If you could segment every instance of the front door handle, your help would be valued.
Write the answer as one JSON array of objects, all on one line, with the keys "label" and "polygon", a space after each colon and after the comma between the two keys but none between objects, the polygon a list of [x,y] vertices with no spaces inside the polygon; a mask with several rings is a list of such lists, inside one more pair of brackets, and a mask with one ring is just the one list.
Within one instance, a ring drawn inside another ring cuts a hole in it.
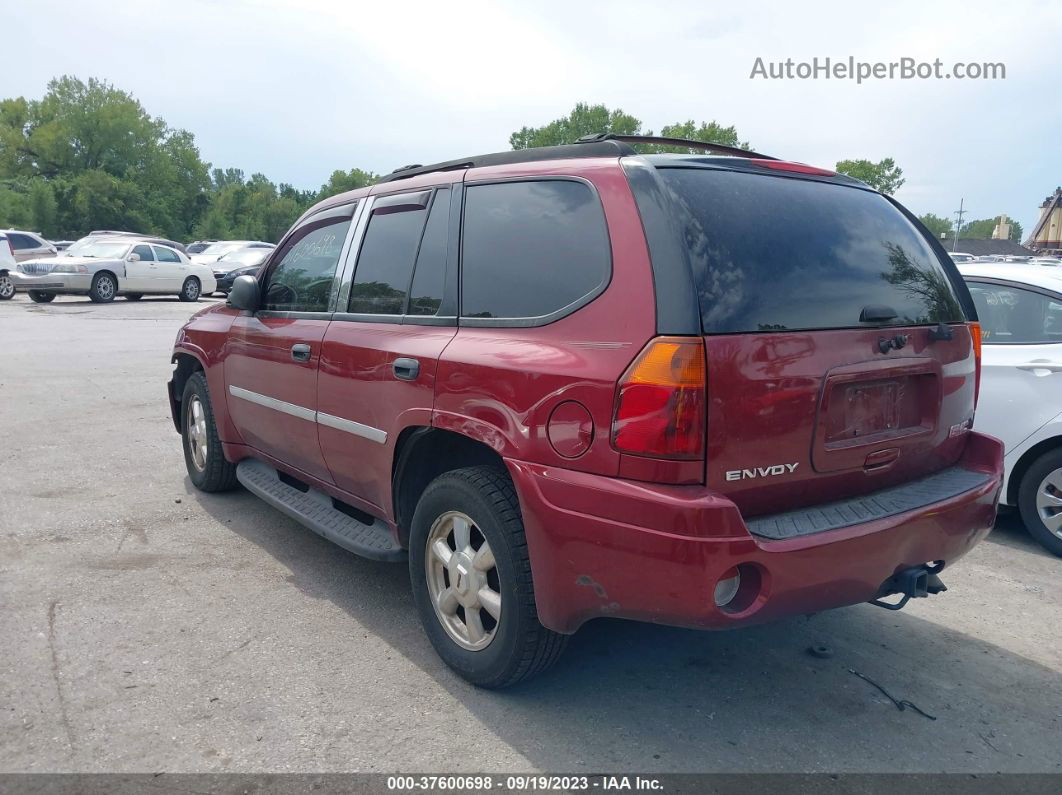
[{"label": "front door handle", "polygon": [[396,378],[402,380],[413,381],[418,377],[420,364],[418,360],[411,358],[400,357],[393,360],[393,372]]},{"label": "front door handle", "polygon": [[312,347],[308,344],[299,343],[292,346],[291,351],[292,360],[303,362],[307,362],[311,359]]}]

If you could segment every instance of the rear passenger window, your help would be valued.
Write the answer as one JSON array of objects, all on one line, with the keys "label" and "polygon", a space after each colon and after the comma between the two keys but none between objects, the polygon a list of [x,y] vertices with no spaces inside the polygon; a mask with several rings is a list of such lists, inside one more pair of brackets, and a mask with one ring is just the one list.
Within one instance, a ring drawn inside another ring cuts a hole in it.
[{"label": "rear passenger window", "polygon": [[968,287],[976,307],[985,344],[1029,344],[1062,342],[1062,304],[1045,295],[1018,288],[989,283],[969,282]]},{"label": "rear passenger window", "polygon": [[462,316],[468,318],[537,319],[558,313],[596,295],[608,283],[611,265],[610,245],[604,215],[596,194],[586,183],[567,180],[539,180],[469,186],[466,192],[462,246]]},{"label": "rear passenger window", "polygon": [[446,189],[437,191],[432,204],[417,258],[410,294],[408,315],[433,316],[437,314],[442,302],[448,242],[450,191]]},{"label": "rear passenger window", "polygon": [[348,311],[355,313],[403,315],[414,265],[428,213],[427,208],[408,205],[373,212],[357,260]]},{"label": "rear passenger window", "polygon": [[40,247],[40,243],[26,235],[15,233],[9,233],[8,238],[10,246],[13,250],[23,250]]},{"label": "rear passenger window", "polygon": [[181,261],[180,258],[174,250],[161,247],[155,247],[155,251],[157,259],[162,262],[178,263]]},{"label": "rear passenger window", "polygon": [[278,311],[324,312],[328,309],[336,268],[352,218],[346,214],[308,223],[299,229],[286,241],[274,260],[276,264],[270,269],[262,309]]}]

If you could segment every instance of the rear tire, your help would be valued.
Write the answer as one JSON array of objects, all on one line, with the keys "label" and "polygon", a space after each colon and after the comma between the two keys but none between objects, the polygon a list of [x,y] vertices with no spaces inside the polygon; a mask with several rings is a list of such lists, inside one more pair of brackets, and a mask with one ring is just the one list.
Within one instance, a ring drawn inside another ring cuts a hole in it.
[{"label": "rear tire", "polygon": [[31,300],[36,303],[49,303],[55,300],[57,294],[36,290],[29,290],[28,294]]},{"label": "rear tire", "polygon": [[181,433],[187,472],[194,486],[203,492],[217,492],[231,490],[237,485],[236,465],[225,459],[217,430],[205,375],[200,371],[190,376],[183,391],[181,406]]},{"label": "rear tire", "polygon": [[[536,675],[553,664],[565,648],[568,637],[544,628],[538,620],[530,564],[518,500],[507,473],[491,466],[478,466],[448,472],[433,480],[421,496],[413,517],[409,543],[409,568],[414,597],[421,622],[436,652],[457,674],[473,684],[486,688],[504,688]],[[469,529],[460,531],[471,541],[459,542],[457,523],[471,520]],[[484,564],[480,553],[486,546],[490,554]],[[441,562],[447,554],[453,563]],[[442,543],[441,554],[433,551]]]},{"label": "rear tire", "polygon": [[6,272],[0,275],[0,300],[11,300],[14,296],[16,291],[14,282]]},{"label": "rear tire", "polygon": [[1034,461],[1024,473],[1019,488],[1019,509],[1025,526],[1032,537],[1053,554],[1062,556],[1062,448],[1047,451]]},{"label": "rear tire", "polygon": [[194,302],[198,301],[201,293],[201,285],[199,281],[196,277],[190,277],[185,280],[182,286],[179,296],[179,300],[183,302]]},{"label": "rear tire", "polygon": [[108,303],[113,301],[117,293],[118,286],[116,277],[107,272],[96,273],[93,279],[90,287],[89,296],[92,301],[98,303]]}]

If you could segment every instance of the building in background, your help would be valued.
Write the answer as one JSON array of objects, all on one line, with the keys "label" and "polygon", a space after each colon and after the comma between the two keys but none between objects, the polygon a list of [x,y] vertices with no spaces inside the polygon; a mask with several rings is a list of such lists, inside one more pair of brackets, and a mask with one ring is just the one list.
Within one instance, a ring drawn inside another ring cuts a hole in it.
[{"label": "building in background", "polygon": [[1042,253],[1062,254],[1062,187],[1058,187],[1052,195],[1047,197],[1040,207],[1041,212],[1039,220],[1030,235],[1024,243],[1025,246]]},{"label": "building in background", "polygon": [[997,223],[993,229],[991,238],[995,240],[1009,240],[1012,226],[1009,222],[1007,216],[1004,214],[999,216]]}]

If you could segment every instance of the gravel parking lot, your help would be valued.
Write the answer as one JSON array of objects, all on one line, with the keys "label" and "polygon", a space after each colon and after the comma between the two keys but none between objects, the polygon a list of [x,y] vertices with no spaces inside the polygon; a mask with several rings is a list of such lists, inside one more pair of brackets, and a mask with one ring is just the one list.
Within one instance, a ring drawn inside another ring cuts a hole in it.
[{"label": "gravel parking lot", "polygon": [[[453,675],[435,655],[416,621],[404,567],[365,561],[333,546],[246,494],[204,495],[191,489],[164,395],[175,331],[198,306],[161,298],[99,305],[75,297],[37,306],[21,295],[0,305],[0,462],[5,484],[0,505],[0,771],[632,771],[659,772],[720,771],[1062,771],[1062,563],[1029,540],[1016,517],[1007,517],[974,553],[942,576],[950,591],[894,613],[866,605],[741,631],[713,634],[613,621],[595,621],[580,632],[555,670],[505,693],[478,691]],[[937,719],[902,711],[855,670]],[[806,652],[812,644],[827,644],[834,656],[817,659]]]}]

